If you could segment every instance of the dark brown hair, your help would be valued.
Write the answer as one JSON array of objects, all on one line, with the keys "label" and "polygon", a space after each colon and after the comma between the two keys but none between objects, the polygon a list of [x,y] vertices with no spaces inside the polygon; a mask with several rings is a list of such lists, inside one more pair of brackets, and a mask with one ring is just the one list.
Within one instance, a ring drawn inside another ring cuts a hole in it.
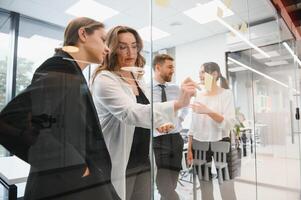
[{"label": "dark brown hair", "polygon": [[204,71],[207,73],[211,74],[216,71],[218,74],[218,78],[217,80],[221,79],[221,83],[220,86],[225,89],[229,89],[228,81],[222,76],[219,65],[217,63],[213,62],[208,62],[201,65],[204,67]]},{"label": "dark brown hair", "polygon": [[132,28],[125,26],[116,26],[109,31],[107,35],[106,43],[109,49],[110,49],[110,53],[106,55],[103,65],[96,68],[93,74],[92,79],[92,83],[99,72],[100,73],[103,70],[114,71],[118,70],[119,66],[118,67],[117,53],[116,53],[118,46],[119,42],[118,38],[119,34],[125,33],[129,33],[133,34],[136,40],[137,46],[137,59],[135,63],[136,67],[144,67],[145,63],[145,59],[144,58],[141,54],[141,52],[143,48],[143,43],[141,38],[136,30]]},{"label": "dark brown hair", "polygon": [[155,66],[158,64],[162,64],[160,65],[165,64],[163,63],[167,60],[174,61],[174,60],[170,55],[166,54],[160,54],[156,55],[153,61],[153,70],[155,70]]},{"label": "dark brown hair", "polygon": [[[86,17],[80,17],[72,20],[67,26],[64,33],[64,39],[63,46],[75,46],[77,43],[79,39],[78,31],[80,28],[84,28],[87,34],[91,34],[96,30],[100,28],[104,28],[104,24],[102,23]],[[55,50],[58,51],[63,49],[59,48]]]}]

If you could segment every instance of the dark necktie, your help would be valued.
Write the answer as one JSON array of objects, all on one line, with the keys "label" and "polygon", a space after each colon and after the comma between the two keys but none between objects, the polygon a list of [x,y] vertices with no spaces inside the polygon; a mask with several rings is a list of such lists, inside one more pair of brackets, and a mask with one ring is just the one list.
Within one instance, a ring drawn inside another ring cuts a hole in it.
[{"label": "dark necktie", "polygon": [[159,87],[161,87],[161,102],[166,102],[167,100],[165,88],[166,86],[162,84],[158,84]]}]

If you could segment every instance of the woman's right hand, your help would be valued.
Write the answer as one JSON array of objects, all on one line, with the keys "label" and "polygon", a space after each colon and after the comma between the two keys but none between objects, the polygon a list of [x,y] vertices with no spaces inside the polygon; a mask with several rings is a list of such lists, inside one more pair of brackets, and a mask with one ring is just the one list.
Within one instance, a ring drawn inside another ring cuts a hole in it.
[{"label": "woman's right hand", "polygon": [[176,127],[171,123],[166,123],[157,128],[155,129],[160,133],[167,133],[174,129]]},{"label": "woman's right hand", "polygon": [[88,167],[86,167],[84,172],[82,176],[82,177],[86,177],[90,175],[90,171]]},{"label": "woman's right hand", "polygon": [[187,162],[188,166],[192,165],[193,163],[193,154],[192,149],[188,149],[187,156]]},{"label": "woman's right hand", "polygon": [[176,101],[174,106],[175,110],[176,111],[184,107],[187,107],[189,105],[191,97],[195,95],[196,94],[196,90],[197,84],[190,78],[186,78],[181,85],[181,91],[178,100]]}]

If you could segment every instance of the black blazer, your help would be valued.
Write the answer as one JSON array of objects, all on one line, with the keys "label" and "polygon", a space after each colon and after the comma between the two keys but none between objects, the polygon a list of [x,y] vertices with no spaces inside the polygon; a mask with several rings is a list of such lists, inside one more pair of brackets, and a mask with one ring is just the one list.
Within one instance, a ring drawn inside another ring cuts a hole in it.
[{"label": "black blazer", "polygon": [[[15,154],[30,164],[31,168],[26,187],[25,196],[24,200],[31,199],[109,199],[119,199],[110,181],[111,165],[111,161],[101,130],[96,110],[86,82],[81,70],[76,62],[72,61],[72,56],[62,51],[45,61],[35,72],[31,83],[22,93],[17,96],[1,111],[0,118],[0,143],[12,153]],[[90,175],[82,177],[88,167]]]}]

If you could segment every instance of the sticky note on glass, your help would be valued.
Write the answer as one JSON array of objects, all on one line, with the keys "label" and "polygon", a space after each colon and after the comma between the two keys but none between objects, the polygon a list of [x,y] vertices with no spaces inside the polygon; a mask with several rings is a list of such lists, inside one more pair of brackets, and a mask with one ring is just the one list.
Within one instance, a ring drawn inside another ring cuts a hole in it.
[{"label": "sticky note on glass", "polygon": [[230,9],[232,5],[232,0],[224,0],[224,5],[225,3],[226,7]]},{"label": "sticky note on glass", "polygon": [[156,5],[161,6],[163,7],[168,6],[169,2],[169,0],[155,0]]},{"label": "sticky note on glass", "polygon": [[213,76],[208,73],[205,73],[205,82],[204,86],[205,84],[205,88],[207,91],[211,91],[212,88]]},{"label": "sticky note on glass", "polygon": [[244,22],[243,22],[240,28],[240,30],[241,32],[246,33],[248,28],[247,24]]},{"label": "sticky note on glass", "polygon": [[224,14],[222,9],[219,7],[217,9],[217,16],[221,18],[222,18]]}]

